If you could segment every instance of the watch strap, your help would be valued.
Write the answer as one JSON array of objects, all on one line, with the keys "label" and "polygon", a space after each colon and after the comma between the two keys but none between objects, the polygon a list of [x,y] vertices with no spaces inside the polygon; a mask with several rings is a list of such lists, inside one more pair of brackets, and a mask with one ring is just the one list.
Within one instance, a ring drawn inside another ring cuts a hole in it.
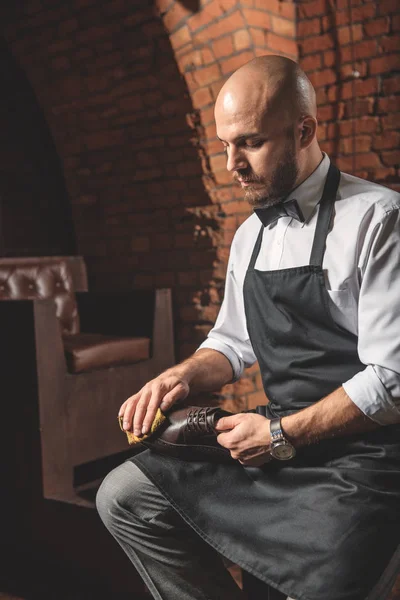
[{"label": "watch strap", "polygon": [[278,441],[282,439],[286,439],[284,437],[282,428],[281,423],[281,418],[275,418],[270,421],[270,427],[271,441],[274,442]]}]

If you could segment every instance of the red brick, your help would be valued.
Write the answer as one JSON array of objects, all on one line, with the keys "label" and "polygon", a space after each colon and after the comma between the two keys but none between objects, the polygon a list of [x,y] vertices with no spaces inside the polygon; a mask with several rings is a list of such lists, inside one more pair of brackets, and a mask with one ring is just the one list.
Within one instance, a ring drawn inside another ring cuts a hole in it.
[{"label": "red brick", "polygon": [[400,78],[397,74],[396,76],[389,78],[383,80],[383,91],[385,95],[388,95],[400,92]]},{"label": "red brick", "polygon": [[[400,96],[393,96],[385,98],[378,98],[378,113],[392,113],[400,111]],[[400,126],[400,114],[399,116],[399,128]]]},{"label": "red brick", "polygon": [[345,64],[340,66],[340,73],[342,80],[354,80],[354,69],[359,73],[359,77],[365,78],[367,74],[367,61],[359,61],[355,63],[354,68],[352,64]]},{"label": "red brick", "polygon": [[184,25],[181,27],[172,34],[171,34],[169,38],[173,49],[176,50],[187,44],[191,42],[191,35],[188,26]]},{"label": "red brick", "polygon": [[359,79],[343,83],[341,93],[341,99],[346,100],[354,97],[354,93],[356,97],[360,97],[372,95],[378,93],[378,82],[377,78],[370,78],[365,80]]},{"label": "red brick", "polygon": [[307,38],[301,41],[299,45],[300,45],[302,49],[304,54],[310,54],[325,50],[334,47],[334,41],[333,37],[329,34],[325,34],[315,37]]},{"label": "red brick", "polygon": [[381,161],[377,153],[372,153],[358,154],[356,155],[357,165],[358,168],[374,168],[381,167],[382,165]]},{"label": "red brick", "polygon": [[398,0],[380,0],[377,4],[378,8],[380,14],[385,16],[389,13],[398,13],[399,11],[399,5]]},{"label": "red brick", "polygon": [[[360,6],[353,7],[351,13],[351,20],[353,24],[358,22],[365,23],[373,19],[376,13],[376,2],[367,2]],[[336,11],[335,15],[336,21],[337,26],[345,25],[349,25],[349,12],[347,8],[343,11]]]},{"label": "red brick", "polygon": [[156,0],[155,4],[158,11],[158,12],[163,13],[165,12],[171,7],[175,0]]},{"label": "red brick", "polygon": [[293,40],[288,39],[274,34],[275,33],[268,32],[266,37],[267,41],[267,46],[273,50],[276,51],[293,56],[293,57],[297,57],[298,53],[298,48],[297,43]]},{"label": "red brick", "polygon": [[200,28],[208,25],[220,17],[223,16],[224,12],[219,3],[213,0],[211,2],[202,8],[195,14],[188,19],[188,24],[191,30],[195,31]]},{"label": "red brick", "polygon": [[238,31],[233,34],[234,46],[236,51],[240,51],[246,49],[247,49],[251,46],[252,42],[249,33],[247,29],[243,29]]},{"label": "red brick", "polygon": [[343,138],[340,141],[340,152],[347,154],[351,154],[354,152],[359,153],[364,152],[368,152],[371,150],[371,146],[372,140],[371,136],[358,136],[354,138],[353,137]]},{"label": "red brick", "polygon": [[136,236],[132,239],[131,243],[131,247],[132,251],[137,252],[147,252],[150,248],[150,241],[149,237],[145,236]]},{"label": "red brick", "polygon": [[319,121],[326,121],[331,120],[336,117],[335,113],[335,109],[334,105],[326,105],[318,108],[317,113],[317,114]]},{"label": "red brick", "polygon": [[259,46],[265,46],[266,44],[266,31],[261,29],[249,28],[250,34],[254,45]]},{"label": "red brick", "polygon": [[[394,168],[379,168],[374,170],[374,180],[377,181],[382,181],[390,177],[394,176],[396,172]],[[395,598],[392,599],[395,600]]]},{"label": "red brick", "polygon": [[242,10],[244,17],[246,21],[249,26],[253,26],[258,28],[269,29],[271,28],[271,20],[270,15],[262,11],[254,9],[243,8]]},{"label": "red brick", "polygon": [[378,150],[379,149],[383,149],[398,148],[400,144],[400,132],[394,131],[388,131],[384,134],[379,136],[374,136],[373,141],[373,148]]},{"label": "red brick", "polygon": [[272,30],[278,35],[294,38],[296,35],[296,26],[294,21],[286,19],[281,18],[276,16],[271,16],[272,26]]},{"label": "red brick", "polygon": [[337,54],[335,50],[326,50],[322,55],[323,63],[324,67],[329,67],[327,68],[336,67],[337,65]]},{"label": "red brick", "polygon": [[[339,10],[347,10],[349,5],[349,0],[336,0],[336,9]],[[363,4],[364,0],[351,0],[350,5],[350,6],[354,7]]]},{"label": "red brick", "polygon": [[398,15],[393,15],[392,19],[391,17],[392,30],[395,31],[399,31],[400,29],[400,14]]},{"label": "red brick", "polygon": [[382,56],[384,57],[375,58],[370,61],[370,75],[379,74],[386,74],[392,70],[396,70],[400,68],[400,56],[397,54],[391,54],[393,55]]},{"label": "red brick", "polygon": [[318,15],[322,15],[326,14],[326,4],[324,0],[313,0],[309,2],[300,2],[298,5],[298,14],[300,19],[313,17]]},{"label": "red brick", "polygon": [[220,154],[210,158],[210,165],[211,169],[213,172],[224,171],[226,170],[226,166],[227,160],[225,154]]},{"label": "red brick", "polygon": [[217,22],[207,27],[196,32],[194,40],[198,43],[203,43],[246,27],[246,24],[240,11],[236,11],[231,14],[222,18]]},{"label": "red brick", "polygon": [[177,56],[177,62],[180,72],[184,73],[188,71],[191,71],[197,67],[201,67],[203,64],[203,59],[202,54],[200,50],[191,50],[188,52],[186,52]]},{"label": "red brick", "polygon": [[212,41],[212,47],[214,55],[218,59],[222,57],[231,56],[234,51],[233,41],[231,35],[225,36],[216,40]]},{"label": "red brick", "polygon": [[214,62],[215,62],[215,58],[211,50],[207,47],[206,47],[201,50],[202,64],[204,65],[208,65]]},{"label": "red brick", "polygon": [[350,119],[346,121],[340,121],[339,126],[340,136],[348,136],[353,135],[353,127],[356,134],[367,133],[376,133],[379,128],[379,117],[364,117],[362,118]]},{"label": "red brick", "polygon": [[316,71],[308,75],[311,82],[315,88],[332,84],[337,81],[337,75],[333,69],[326,69],[321,71]]},{"label": "red brick", "polygon": [[190,10],[186,9],[182,3],[178,2],[174,2],[171,6],[169,10],[163,15],[163,21],[166,28],[169,32],[172,32],[180,26],[182,26],[188,18],[192,13]]},{"label": "red brick", "polygon": [[294,20],[296,13],[296,5],[293,1],[272,0],[268,0],[268,3],[264,0],[254,0],[254,5],[255,7],[263,10],[267,10],[272,13],[276,14],[285,18]]},{"label": "red brick", "polygon": [[392,113],[388,115],[381,118],[382,124],[382,128],[384,131],[392,129],[398,129],[399,127],[399,115],[396,113]]},{"label": "red brick", "polygon": [[197,271],[186,271],[184,272],[179,272],[178,275],[178,284],[184,286],[196,286],[198,283],[198,276]]},{"label": "red brick", "polygon": [[389,33],[390,23],[388,17],[382,17],[372,21],[368,21],[363,24],[364,30],[366,35],[370,37],[376,37],[385,33]]},{"label": "red brick", "polygon": [[300,59],[299,63],[302,69],[307,73],[311,71],[313,71],[320,68],[321,66],[321,57],[318,53],[314,55],[308,55],[307,57],[303,58]]},{"label": "red brick", "polygon": [[221,61],[221,68],[224,75],[232,72],[236,70],[243,65],[255,57],[252,51],[245,51],[241,53],[226,60]]},{"label": "red brick", "polygon": [[347,118],[355,116],[360,116],[369,115],[373,114],[374,110],[374,98],[364,98],[362,99],[356,99],[356,101],[350,100],[345,103],[344,117]]},{"label": "red brick", "polygon": [[378,52],[376,40],[365,40],[357,43],[352,46],[347,46],[342,49],[341,54],[343,62],[352,62],[353,58],[353,52],[356,60],[358,59],[369,58],[375,56]]},{"label": "red brick", "polygon": [[363,32],[362,25],[358,24],[351,27],[347,26],[338,28],[337,33],[338,40],[340,45],[345,45],[359,41],[363,38]]},{"label": "red brick", "polygon": [[269,55],[275,55],[278,53],[277,52],[270,49],[268,49],[264,46],[265,47],[255,47],[254,49],[254,53],[255,57],[259,57]]},{"label": "red brick", "polygon": [[387,166],[400,166],[400,153],[399,149],[394,151],[382,152],[382,162]]},{"label": "red brick", "polygon": [[396,35],[396,36],[389,37],[385,37],[381,38],[378,42],[384,53],[389,53],[396,52],[400,51],[400,36]]},{"label": "red brick", "polygon": [[192,102],[194,107],[197,108],[201,108],[213,102],[213,99],[210,92],[209,88],[202,88],[200,89],[195,91],[192,95]]},{"label": "red brick", "polygon": [[201,117],[201,123],[205,126],[213,122],[214,122],[214,106],[210,106],[212,107],[204,108],[200,111]]},{"label": "red brick", "polygon": [[215,64],[204,68],[198,69],[192,74],[194,78],[199,87],[205,86],[219,79],[221,75],[218,64]]},{"label": "red brick", "polygon": [[319,35],[321,31],[321,22],[320,18],[314,18],[307,20],[300,20],[297,25],[297,35],[300,37],[306,37],[314,35]]}]

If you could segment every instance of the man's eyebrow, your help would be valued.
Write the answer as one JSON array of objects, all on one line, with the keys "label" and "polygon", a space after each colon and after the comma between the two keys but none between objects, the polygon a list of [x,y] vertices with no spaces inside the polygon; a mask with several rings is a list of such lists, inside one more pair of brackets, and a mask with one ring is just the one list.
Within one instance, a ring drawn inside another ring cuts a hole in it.
[{"label": "man's eyebrow", "polygon": [[[253,133],[247,133],[241,134],[235,138],[234,138],[233,142],[235,143],[242,142],[248,139],[257,138],[261,138],[264,136],[262,135],[263,134],[251,132]],[[222,140],[217,134],[218,141],[219,139],[222,143],[226,140]]]}]

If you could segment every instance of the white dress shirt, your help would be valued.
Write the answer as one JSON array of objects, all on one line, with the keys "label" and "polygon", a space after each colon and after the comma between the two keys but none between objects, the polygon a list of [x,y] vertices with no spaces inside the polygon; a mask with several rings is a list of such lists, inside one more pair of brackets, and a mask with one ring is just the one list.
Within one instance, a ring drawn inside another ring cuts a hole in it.
[{"label": "white dress shirt", "polygon": [[[331,301],[330,308],[334,322],[358,336],[358,349],[359,357],[365,368],[343,384],[345,391],[355,404],[369,417],[381,425],[400,422],[400,194],[379,185],[342,173],[335,208],[333,227],[328,234],[323,264],[326,286]],[[245,369],[257,361],[248,334],[244,309],[243,288],[244,279],[261,224],[257,215],[253,214],[237,230],[231,248],[227,272],[224,299],[214,327],[200,348],[211,348],[223,353],[231,363],[236,381]],[[283,217],[264,228],[262,244],[255,267],[259,270],[273,270],[308,265],[322,192],[330,161],[325,154],[318,167],[287,199],[296,198],[306,219],[304,224],[289,217]]]}]

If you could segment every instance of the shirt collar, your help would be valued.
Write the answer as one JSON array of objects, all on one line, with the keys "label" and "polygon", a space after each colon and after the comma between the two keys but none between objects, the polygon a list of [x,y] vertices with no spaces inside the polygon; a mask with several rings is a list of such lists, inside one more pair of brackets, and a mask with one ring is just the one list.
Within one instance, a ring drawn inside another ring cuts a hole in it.
[{"label": "shirt collar", "polygon": [[287,198],[287,200],[296,199],[303,214],[305,221],[301,226],[304,226],[309,220],[321,198],[330,164],[330,160],[327,154],[323,153],[323,158],[316,169],[311,174],[311,175],[292,191]]}]

